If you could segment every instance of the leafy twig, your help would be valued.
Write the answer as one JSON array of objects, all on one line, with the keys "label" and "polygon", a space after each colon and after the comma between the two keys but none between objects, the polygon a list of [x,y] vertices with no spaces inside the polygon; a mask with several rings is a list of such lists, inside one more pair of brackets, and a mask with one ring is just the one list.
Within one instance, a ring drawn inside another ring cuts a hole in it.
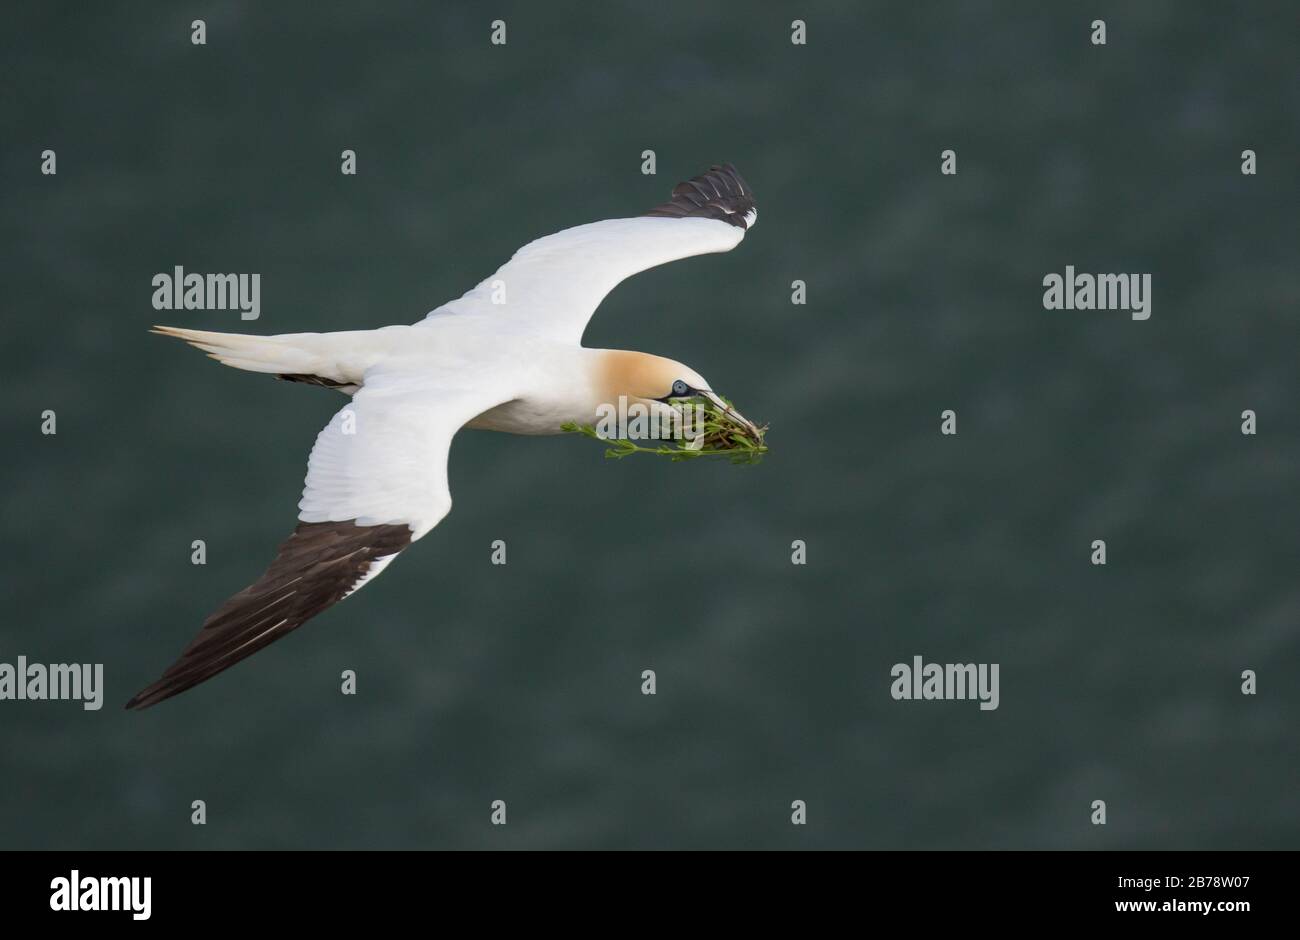
[{"label": "leafy twig", "polygon": [[650,454],[666,457],[675,462],[699,458],[724,457],[734,464],[750,464],[759,462],[768,451],[764,438],[767,426],[757,427],[757,434],[735,422],[705,399],[693,399],[689,402],[703,411],[703,431],[691,439],[675,439],[652,446],[643,446],[631,440],[603,437],[593,426],[567,422],[561,428],[564,432],[577,433],[606,444],[605,458],[620,459],[636,454]]}]

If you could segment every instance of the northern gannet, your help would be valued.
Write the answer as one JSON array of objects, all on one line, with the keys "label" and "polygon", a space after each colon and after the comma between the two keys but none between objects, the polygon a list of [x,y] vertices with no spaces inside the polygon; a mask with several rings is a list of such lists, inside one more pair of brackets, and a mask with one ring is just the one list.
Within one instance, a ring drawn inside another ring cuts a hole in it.
[{"label": "northern gannet", "polygon": [[605,220],[570,228],[528,243],[492,275],[460,298],[435,309],[418,323],[370,330],[254,336],[156,326],[154,332],[183,339],[227,366],[336,389],[352,397],[319,434],[310,454],[297,526],[263,576],[214,611],[174,664],[126,704],[127,709],[146,708],[203,682],[278,639],[371,581],[404,549],[430,531],[451,509],[446,465],[452,438],[462,426],[526,435],[559,434],[564,423],[592,424],[598,409],[625,397],[669,419],[670,400],[703,395],[738,422],[754,427],[718,397],[699,372],[670,359],[639,352],[585,348],[580,341],[588,321],[605,296],[626,277],[672,260],[733,249],[758,219],[753,193],[732,165],[724,164],[675,187],[668,201],[638,217]]}]

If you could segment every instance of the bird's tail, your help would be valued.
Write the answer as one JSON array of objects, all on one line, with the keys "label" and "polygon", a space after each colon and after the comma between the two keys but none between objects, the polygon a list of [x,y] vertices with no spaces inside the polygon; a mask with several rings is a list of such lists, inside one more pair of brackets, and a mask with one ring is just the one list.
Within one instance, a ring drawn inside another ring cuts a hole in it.
[{"label": "bird's tail", "polygon": [[263,336],[205,331],[165,326],[154,326],[152,332],[181,339],[201,350],[221,363],[239,369],[288,377],[304,376],[335,378],[330,373],[337,370],[321,353],[320,334],[285,334],[277,336]]}]

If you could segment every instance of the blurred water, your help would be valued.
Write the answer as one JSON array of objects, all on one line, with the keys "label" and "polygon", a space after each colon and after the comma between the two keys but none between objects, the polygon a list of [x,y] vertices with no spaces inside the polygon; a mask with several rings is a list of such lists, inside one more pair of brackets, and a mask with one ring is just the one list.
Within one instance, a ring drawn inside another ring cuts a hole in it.
[{"label": "blurred water", "polygon": [[[4,38],[5,438],[1,661],[104,662],[109,701],[99,713],[65,703],[0,702],[0,847],[1296,847],[1300,835],[1297,469],[1297,22],[1291,4],[868,4],[804,2],[798,6],[501,4],[489,13],[425,4],[207,3],[208,46],[189,45],[190,9],[132,4],[10,10]],[[734,254],[688,260],[638,276],[605,301],[586,343],[658,352],[690,363],[771,430],[772,459],[757,468],[604,461],[590,441],[462,434],[452,454],[453,514],[367,591],[204,687],[140,715],[119,706],[165,667],[212,607],[257,575],[292,526],[307,450],[339,396],[223,369],[144,330],[155,321],[238,331],[237,313],[155,313],[149,278],[171,268],[262,273],[262,333],[363,328],[410,321],[468,288],[528,239],[568,225],[645,210],[680,180],[721,159],[735,162],[759,195],[761,222]],[[890,700],[889,668],[912,659],[1001,663],[1001,708]],[[1153,274],[1153,316],[1042,309],[1041,277],[1064,268]],[[491,800],[508,800],[510,825],[488,826]],[[788,42],[793,14],[808,21],[808,46]],[[1087,564],[1092,539],[1108,540],[1109,565]],[[337,693],[344,668],[359,672],[358,697]],[[338,174],[341,149],[358,151],[358,176]],[[1109,825],[1088,825],[1091,800],[1107,800]],[[487,44],[494,17],[508,20],[508,45]],[[58,151],[58,176],[36,173],[44,148]],[[1087,42],[1092,18],[1108,20],[1107,46]],[[942,149],[958,151],[958,176],[938,174]],[[1243,668],[1258,670],[1259,695],[1239,694]],[[959,412],[958,436],[937,433],[945,408]],[[43,409],[58,411],[58,436],[38,434]],[[1257,437],[1238,433],[1244,408],[1260,414]],[[808,826],[789,825],[791,800],[808,802]],[[1244,148],[1258,151],[1259,175],[1238,173]],[[808,566],[788,563],[794,538],[808,541]],[[207,801],[209,825],[188,824],[193,799]],[[509,543],[508,566],[487,563],[496,538]],[[788,303],[793,278],[808,282],[807,306]],[[639,694],[643,668],[657,670],[658,695]],[[209,544],[207,567],[189,564],[194,538]],[[657,150],[658,176],[639,173],[645,148]]]}]

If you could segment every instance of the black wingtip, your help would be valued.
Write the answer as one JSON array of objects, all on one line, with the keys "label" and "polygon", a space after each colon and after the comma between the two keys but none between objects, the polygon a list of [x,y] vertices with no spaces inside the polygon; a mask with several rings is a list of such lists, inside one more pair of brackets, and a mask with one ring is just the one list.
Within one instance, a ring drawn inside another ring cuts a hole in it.
[{"label": "black wingtip", "polygon": [[162,677],[138,691],[124,706],[124,710],[133,711],[140,711],[153,706],[184,691],[188,686],[178,686],[171,678],[167,672]]},{"label": "black wingtip", "polygon": [[405,523],[362,525],[350,520],[313,523],[299,522],[293,534],[281,546],[276,558],[258,581],[229,599],[206,619],[201,630],[162,677],[136,694],[125,706],[126,710],[141,710],[171,698],[211,678],[298,628],[306,621],[355,591],[372,573],[372,562],[395,555],[411,544],[412,527]]},{"label": "black wingtip", "polygon": [[731,163],[714,164],[708,172],[678,184],[674,189],[670,200],[643,215],[653,217],[688,218],[705,218],[719,220],[742,229],[748,229],[757,218],[756,204],[752,190]]},{"label": "black wingtip", "polygon": [[124,710],[137,711],[150,707],[168,696],[157,696],[161,683],[156,682],[137,692],[124,706]]}]

